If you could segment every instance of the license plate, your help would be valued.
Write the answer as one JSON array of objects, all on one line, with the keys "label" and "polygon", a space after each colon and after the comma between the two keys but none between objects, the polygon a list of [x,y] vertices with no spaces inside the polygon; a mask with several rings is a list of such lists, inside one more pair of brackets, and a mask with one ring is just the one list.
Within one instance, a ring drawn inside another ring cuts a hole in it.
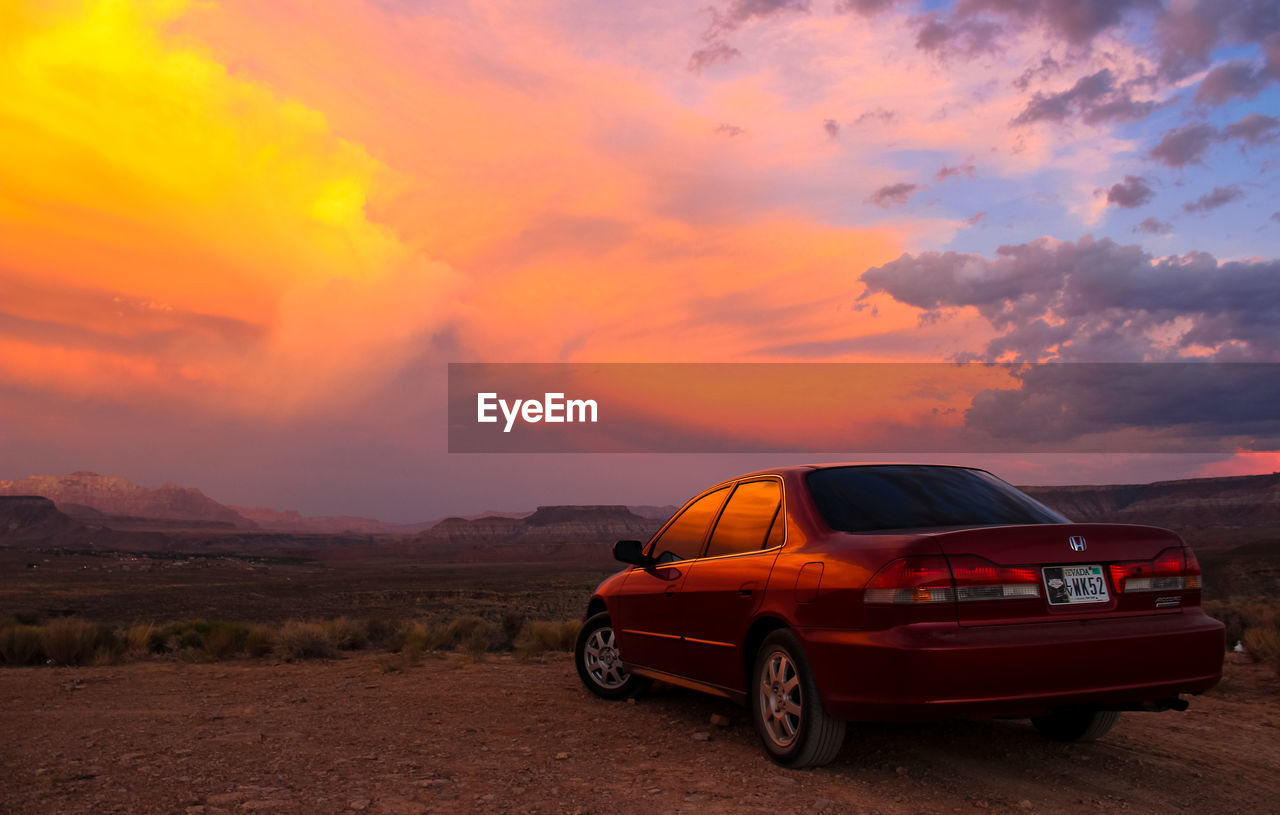
[{"label": "license plate", "polygon": [[1102,566],[1098,565],[1073,565],[1043,568],[1043,577],[1047,592],[1048,601],[1052,605],[1060,605],[1102,603],[1110,601]]}]

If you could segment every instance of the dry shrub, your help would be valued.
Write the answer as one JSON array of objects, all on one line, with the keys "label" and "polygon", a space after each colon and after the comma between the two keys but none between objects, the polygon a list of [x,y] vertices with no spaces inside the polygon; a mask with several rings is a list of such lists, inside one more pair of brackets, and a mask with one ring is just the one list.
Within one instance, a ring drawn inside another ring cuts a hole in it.
[{"label": "dry shrub", "polygon": [[256,658],[262,658],[272,653],[276,644],[276,633],[271,629],[262,625],[251,625],[246,635],[245,650],[250,656]]},{"label": "dry shrub", "polygon": [[323,625],[313,623],[290,621],[281,628],[278,634],[277,645],[282,656],[289,660],[319,658],[330,658],[336,655],[334,648]]},{"label": "dry shrub", "polygon": [[1271,666],[1276,673],[1280,676],[1280,628],[1272,626],[1245,629],[1243,636],[1243,642],[1248,653],[1255,661],[1265,663]]},{"label": "dry shrub", "polygon": [[383,617],[370,617],[365,619],[363,623],[365,635],[370,645],[375,648],[396,651],[401,649],[406,628],[403,624],[389,621]]},{"label": "dry shrub", "polygon": [[582,622],[575,620],[561,622],[535,621],[526,625],[517,638],[515,644],[515,653],[522,658],[530,658],[551,651],[572,651]]},{"label": "dry shrub", "polygon": [[1237,643],[1243,641],[1245,630],[1252,628],[1280,628],[1280,602],[1232,597],[1227,599],[1205,601],[1202,605],[1206,612],[1224,623],[1226,645],[1229,650]]},{"label": "dry shrub", "polygon": [[232,657],[242,649],[247,635],[247,628],[241,627],[218,627],[211,630],[204,638],[204,651],[214,660],[220,660]]},{"label": "dry shrub", "polygon": [[472,654],[486,652],[491,646],[496,632],[493,624],[483,618],[472,616],[467,616],[454,619],[444,629],[444,633],[442,647],[460,649]]},{"label": "dry shrub", "polygon": [[517,608],[506,608],[500,618],[501,640],[498,644],[499,649],[503,650],[512,649],[526,624],[526,615]]},{"label": "dry shrub", "polygon": [[493,647],[496,630],[492,624],[486,622],[484,625],[472,628],[462,637],[459,643],[459,647],[465,654],[474,659],[479,659]]},{"label": "dry shrub", "polygon": [[41,628],[41,644],[45,657],[55,663],[61,665],[74,665],[85,664],[92,661],[100,648],[114,649],[115,645],[111,629],[106,626],[68,617],[54,620]]},{"label": "dry shrub", "polygon": [[[234,656],[244,650],[249,630],[248,625],[222,620],[187,619],[166,623],[158,627],[152,626],[147,638],[147,648],[154,653],[176,653],[187,661],[205,661],[226,659]],[[200,660],[191,652],[203,652],[209,659]]]},{"label": "dry shrub", "polygon": [[365,626],[347,617],[340,617],[324,623],[330,640],[339,650],[359,650],[368,647],[370,639]]},{"label": "dry shrub", "polygon": [[122,635],[122,645],[125,654],[131,658],[139,658],[150,651],[149,644],[155,631],[155,625],[145,624],[147,625],[135,625],[125,629]]},{"label": "dry shrub", "polygon": [[17,622],[0,627],[0,661],[9,666],[21,666],[38,664],[45,659],[41,641],[41,632],[38,627]]}]

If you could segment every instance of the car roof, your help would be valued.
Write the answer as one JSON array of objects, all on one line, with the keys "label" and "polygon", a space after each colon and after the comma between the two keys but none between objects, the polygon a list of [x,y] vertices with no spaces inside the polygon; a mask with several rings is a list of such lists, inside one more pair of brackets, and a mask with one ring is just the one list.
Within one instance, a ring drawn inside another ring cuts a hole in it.
[{"label": "car roof", "polygon": [[982,469],[965,465],[945,464],[940,464],[921,462],[867,461],[851,461],[849,462],[827,462],[808,464],[789,465],[764,469],[724,479],[721,483],[725,483],[751,477],[770,475],[784,475],[792,473],[802,473],[824,469],[856,467],[886,466],[903,467],[925,467],[967,469]]}]

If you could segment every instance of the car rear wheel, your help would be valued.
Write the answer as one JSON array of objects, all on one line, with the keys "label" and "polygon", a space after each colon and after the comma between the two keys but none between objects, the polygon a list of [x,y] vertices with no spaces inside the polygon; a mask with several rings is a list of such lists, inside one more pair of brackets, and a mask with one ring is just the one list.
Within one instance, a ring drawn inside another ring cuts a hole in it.
[{"label": "car rear wheel", "polygon": [[768,635],[757,655],[752,676],[750,705],[754,724],[766,751],[774,761],[784,766],[796,768],[826,765],[835,759],[844,741],[846,723],[831,718],[825,711],[800,641],[793,632],[783,629]]},{"label": "car rear wheel", "polygon": [[1120,716],[1119,711],[1107,711],[1090,708],[1077,708],[1068,710],[1056,711],[1048,716],[1033,718],[1032,723],[1040,734],[1055,741],[1074,742],[1084,742],[1093,741],[1105,735],[1115,724]]},{"label": "car rear wheel", "polygon": [[589,618],[584,624],[577,638],[575,649],[575,662],[580,678],[588,690],[603,698],[614,700],[635,696],[647,690],[651,683],[649,679],[631,674],[623,670],[614,632],[607,612],[601,612]]}]

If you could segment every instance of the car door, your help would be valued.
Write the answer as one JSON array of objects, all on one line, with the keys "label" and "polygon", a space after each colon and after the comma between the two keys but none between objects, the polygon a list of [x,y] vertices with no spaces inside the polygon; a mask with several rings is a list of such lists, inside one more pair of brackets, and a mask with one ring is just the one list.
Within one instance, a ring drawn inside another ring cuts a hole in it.
[{"label": "car door", "polygon": [[772,566],[785,537],[785,517],[781,481],[775,477],[741,482],[735,489],[714,527],[704,557],[688,565],[678,600],[688,677],[735,690],[746,690],[741,648],[749,625],[762,600]]},{"label": "car door", "polygon": [[657,535],[645,551],[657,560],[652,566],[632,568],[611,603],[610,613],[622,658],[625,662],[671,673],[684,674],[681,626],[677,598],[688,569],[688,563],[699,555],[705,543],[709,527],[719,512],[729,492],[729,487],[720,487],[692,501]]}]

